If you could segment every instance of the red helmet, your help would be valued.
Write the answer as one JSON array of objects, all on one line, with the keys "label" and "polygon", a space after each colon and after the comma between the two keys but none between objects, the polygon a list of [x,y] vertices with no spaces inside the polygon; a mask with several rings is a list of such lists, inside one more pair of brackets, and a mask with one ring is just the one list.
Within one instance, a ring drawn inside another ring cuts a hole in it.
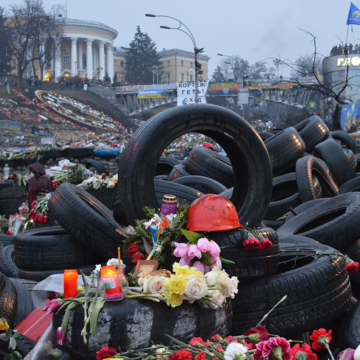
[{"label": "red helmet", "polygon": [[212,149],[213,151],[214,149],[214,147],[208,142],[204,142],[203,145],[203,147]]},{"label": "red helmet", "polygon": [[236,229],[242,226],[239,221],[238,213],[232,202],[225,197],[213,194],[208,194],[194,201],[191,205],[188,212],[188,219],[187,228],[191,231],[220,231]]}]

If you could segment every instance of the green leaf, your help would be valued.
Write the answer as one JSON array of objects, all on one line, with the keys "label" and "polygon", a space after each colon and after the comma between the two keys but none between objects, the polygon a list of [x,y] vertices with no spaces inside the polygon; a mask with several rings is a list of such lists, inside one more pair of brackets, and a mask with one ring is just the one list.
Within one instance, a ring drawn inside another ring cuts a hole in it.
[{"label": "green leaf", "polygon": [[96,329],[98,317],[99,313],[103,306],[105,301],[104,298],[100,297],[97,297],[93,304],[91,305],[93,305],[90,312],[90,332],[92,336],[94,336]]},{"label": "green leaf", "polygon": [[126,246],[127,244],[127,248],[131,243],[137,242],[136,241],[141,239],[142,237],[138,235],[136,235],[131,237],[130,237],[125,240],[124,243]]},{"label": "green leaf", "polygon": [[6,337],[6,333],[2,333],[1,335],[0,333],[0,339],[4,341],[5,341]]},{"label": "green leaf", "polygon": [[235,264],[235,262],[230,260],[225,259],[221,257],[220,258],[221,262],[225,264]]},{"label": "green leaf", "polygon": [[344,360],[346,354],[346,350],[344,350],[344,352],[339,360]]},{"label": "green leaf", "polygon": [[193,244],[197,244],[197,242],[200,238],[204,237],[204,235],[194,232],[189,231],[187,230],[181,229],[182,234],[186,237],[186,239],[192,243]]},{"label": "green leaf", "polygon": [[16,349],[16,341],[12,336],[9,341],[9,349],[14,350]]}]

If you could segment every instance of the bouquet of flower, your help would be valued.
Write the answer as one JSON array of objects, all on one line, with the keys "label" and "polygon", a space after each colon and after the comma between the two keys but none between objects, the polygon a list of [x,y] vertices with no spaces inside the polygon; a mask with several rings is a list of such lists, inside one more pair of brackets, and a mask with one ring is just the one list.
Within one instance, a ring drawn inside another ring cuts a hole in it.
[{"label": "bouquet of flower", "polygon": [[89,179],[84,181],[83,183],[78,186],[86,186],[89,188],[99,189],[102,191],[106,188],[114,188],[118,181],[118,176],[117,174],[112,177],[111,178],[103,174],[104,175],[95,175]]},{"label": "bouquet of flower", "polygon": [[31,205],[32,208],[29,213],[29,220],[33,222],[34,223],[47,223],[48,219],[47,213],[48,211],[48,202],[51,195],[52,194],[48,194],[44,196],[39,196],[36,201],[34,201]]}]

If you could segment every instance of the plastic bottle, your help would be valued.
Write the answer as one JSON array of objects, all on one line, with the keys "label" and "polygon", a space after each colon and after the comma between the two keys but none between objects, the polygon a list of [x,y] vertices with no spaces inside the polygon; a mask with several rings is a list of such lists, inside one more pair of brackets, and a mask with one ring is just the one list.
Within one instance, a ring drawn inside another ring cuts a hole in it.
[{"label": "plastic bottle", "polygon": [[8,180],[10,172],[10,167],[9,169],[8,164],[5,164],[5,166],[3,170],[4,175],[4,179],[5,181]]}]

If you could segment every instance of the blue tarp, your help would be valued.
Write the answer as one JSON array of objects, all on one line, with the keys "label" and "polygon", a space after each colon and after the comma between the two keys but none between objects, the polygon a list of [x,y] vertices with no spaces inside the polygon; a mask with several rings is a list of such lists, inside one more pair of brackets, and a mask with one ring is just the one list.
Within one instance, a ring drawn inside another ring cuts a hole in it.
[{"label": "blue tarp", "polygon": [[346,131],[350,131],[349,130],[354,128],[354,125],[357,130],[360,126],[360,100],[358,100],[352,104],[342,105],[341,116],[341,128]]},{"label": "blue tarp", "polygon": [[109,150],[101,149],[97,149],[93,151],[96,156],[103,157],[117,157],[120,153],[120,149]]}]

